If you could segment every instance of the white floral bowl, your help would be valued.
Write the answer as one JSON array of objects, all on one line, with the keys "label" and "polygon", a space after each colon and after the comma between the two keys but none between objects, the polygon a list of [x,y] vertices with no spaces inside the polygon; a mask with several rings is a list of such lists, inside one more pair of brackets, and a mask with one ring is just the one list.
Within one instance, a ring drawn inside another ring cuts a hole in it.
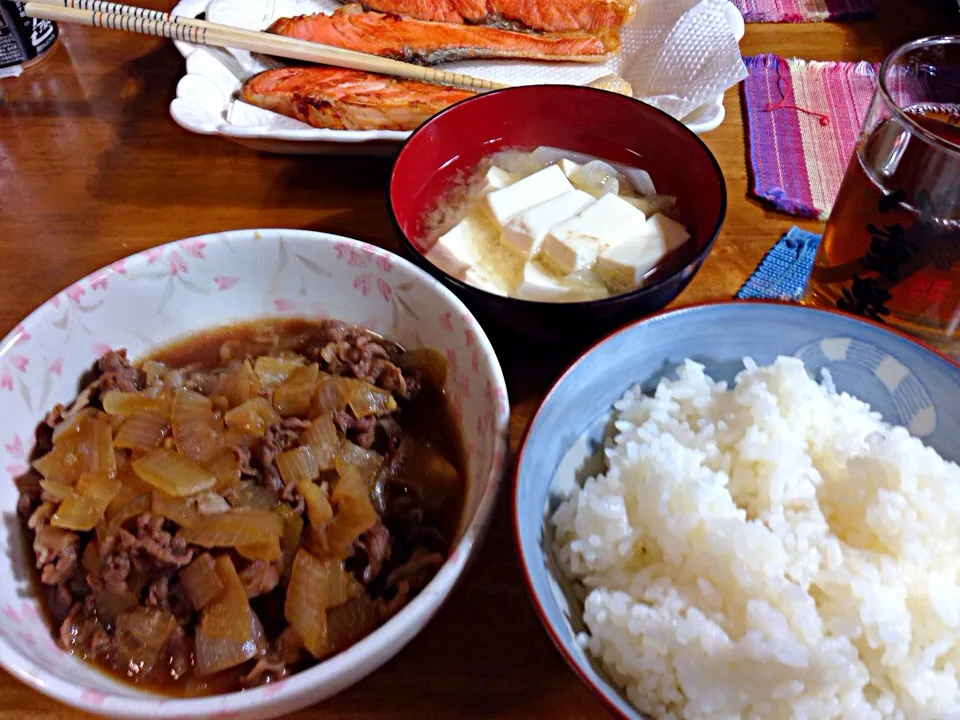
[{"label": "white floral bowl", "polygon": [[[81,280],[40,307],[0,343],[0,464],[10,479],[0,485],[0,664],[22,681],[66,704],[97,714],[125,718],[268,718],[296,710],[328,697],[361,679],[393,656],[423,628],[444,601],[479,546],[490,519],[506,456],[509,413],[504,379],[493,350],[482,329],[455,296],[427,274],[394,255],[364,243],[332,235],[292,230],[242,230],[188,239],[151,249],[116,263]],[[113,680],[56,647],[33,594],[22,535],[16,514],[17,490],[11,480],[26,468],[35,426],[54,403],[70,401],[76,395],[78,378],[106,348],[127,347],[133,358],[185,334],[249,319],[279,317],[332,317],[368,328],[405,345],[439,348],[446,354],[450,368],[446,388],[461,428],[469,460],[469,484],[463,519],[453,552],[432,582],[400,613],[357,645],[310,669],[255,690],[197,699],[169,699],[145,693]]]}]

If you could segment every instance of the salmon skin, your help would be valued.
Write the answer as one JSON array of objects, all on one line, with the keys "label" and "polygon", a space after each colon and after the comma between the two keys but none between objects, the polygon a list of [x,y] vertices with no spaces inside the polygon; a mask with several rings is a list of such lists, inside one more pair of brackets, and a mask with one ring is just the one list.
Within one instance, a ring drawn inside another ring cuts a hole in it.
[{"label": "salmon skin", "polygon": [[306,123],[316,128],[343,130],[413,130],[437,112],[459,101],[475,95],[473,92],[357,71],[321,66],[270,69],[246,80],[240,91],[243,100],[258,107],[279,113]]},{"label": "salmon skin", "polygon": [[357,4],[349,4],[330,14],[304,15],[276,20],[267,30],[272,33],[408,62],[428,64],[473,58],[509,58],[566,61],[602,61],[620,50],[619,36],[614,30],[604,29],[595,32],[575,31],[560,33],[534,34],[487,27],[407,19],[396,15],[366,12]]},{"label": "salmon skin", "polygon": [[620,28],[630,20],[636,11],[636,0],[361,0],[366,9],[402,15],[420,20],[527,28],[533,30],[556,32],[580,30],[591,31]]}]

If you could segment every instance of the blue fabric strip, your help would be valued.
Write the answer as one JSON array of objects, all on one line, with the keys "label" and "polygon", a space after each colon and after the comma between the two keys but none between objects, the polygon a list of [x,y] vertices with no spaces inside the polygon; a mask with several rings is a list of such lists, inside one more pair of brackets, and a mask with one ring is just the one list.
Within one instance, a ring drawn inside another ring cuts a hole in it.
[{"label": "blue fabric strip", "polygon": [[735,297],[741,299],[759,298],[764,299],[797,300],[801,297],[813,264],[821,236],[801,229],[794,226],[769,250],[752,274],[738,291]]}]

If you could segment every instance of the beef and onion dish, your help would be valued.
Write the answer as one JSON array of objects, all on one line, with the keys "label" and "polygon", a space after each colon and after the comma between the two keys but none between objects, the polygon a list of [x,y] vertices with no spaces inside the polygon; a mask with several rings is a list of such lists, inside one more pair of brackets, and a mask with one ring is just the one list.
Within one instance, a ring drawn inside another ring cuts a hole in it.
[{"label": "beef and onion dish", "polygon": [[457,426],[449,414],[442,389],[447,366],[442,355],[429,349],[405,350],[371,333],[333,321],[297,321],[259,322],[198,334],[132,365],[122,349],[102,355],[73,405],[54,407],[37,429],[31,470],[19,480],[19,509],[36,562],[38,587],[61,646],[112,674],[149,690],[183,697],[228,692],[278,680],[352,645],[399,611],[428,583],[445,560],[457,532],[465,491],[466,468]]}]

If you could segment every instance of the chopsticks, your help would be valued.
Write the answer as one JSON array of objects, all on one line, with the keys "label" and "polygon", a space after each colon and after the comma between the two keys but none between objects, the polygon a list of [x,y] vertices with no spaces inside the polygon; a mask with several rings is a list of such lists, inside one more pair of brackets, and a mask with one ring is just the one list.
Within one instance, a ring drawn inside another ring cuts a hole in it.
[{"label": "chopsticks", "polygon": [[179,16],[172,16],[164,12],[99,0],[31,0],[24,5],[25,13],[30,17],[161,37],[195,44],[231,48],[280,57],[398,77],[478,91],[502,89],[509,86],[491,81],[321,44]]}]

